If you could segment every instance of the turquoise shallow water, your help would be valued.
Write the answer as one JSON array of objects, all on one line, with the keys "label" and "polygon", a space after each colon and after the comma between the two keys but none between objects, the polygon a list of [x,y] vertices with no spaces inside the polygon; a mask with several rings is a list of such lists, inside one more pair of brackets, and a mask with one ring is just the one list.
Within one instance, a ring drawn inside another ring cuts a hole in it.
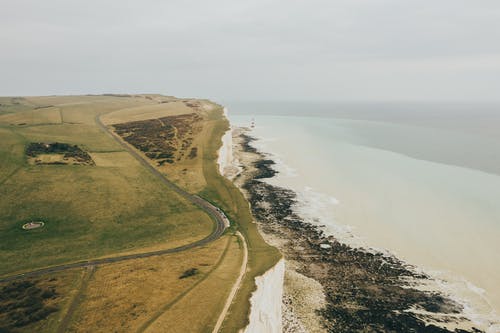
[{"label": "turquoise shallow water", "polygon": [[468,132],[435,127],[383,121],[338,119],[334,118],[293,116],[231,116],[230,108],[230,117],[233,124],[247,126],[251,117],[255,118],[256,127],[251,134],[260,139],[255,145],[261,150],[272,154],[280,174],[269,182],[291,188],[298,193],[300,202],[296,209],[313,223],[325,225],[326,230],[349,243],[390,252],[432,274],[437,278],[442,289],[453,294],[468,305],[467,311],[486,327],[496,321],[500,306],[500,240],[500,176],[496,173],[496,138],[489,136],[482,137]]}]

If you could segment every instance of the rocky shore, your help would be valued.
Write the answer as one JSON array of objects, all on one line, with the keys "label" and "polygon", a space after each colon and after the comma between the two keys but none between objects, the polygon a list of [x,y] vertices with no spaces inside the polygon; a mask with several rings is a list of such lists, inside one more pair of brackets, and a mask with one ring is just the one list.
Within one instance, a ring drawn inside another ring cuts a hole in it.
[{"label": "rocky shore", "polygon": [[241,162],[242,172],[235,176],[234,181],[245,192],[260,229],[267,241],[281,249],[286,261],[285,284],[283,302],[283,332],[453,332],[457,333],[480,332],[471,322],[462,315],[462,306],[436,291],[427,291],[420,287],[431,278],[393,256],[374,251],[351,247],[338,241],[332,236],[326,236],[320,228],[305,222],[294,210],[296,195],[293,191],[268,184],[262,180],[275,176],[274,162],[250,145],[253,140],[244,129],[237,129],[233,135],[233,140],[236,145],[234,153]]}]

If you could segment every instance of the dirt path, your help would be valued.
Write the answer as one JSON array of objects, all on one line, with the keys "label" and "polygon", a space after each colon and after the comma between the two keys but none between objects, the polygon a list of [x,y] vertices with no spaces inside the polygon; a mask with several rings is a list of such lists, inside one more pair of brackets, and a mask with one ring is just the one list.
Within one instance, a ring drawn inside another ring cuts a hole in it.
[{"label": "dirt path", "polygon": [[244,276],[246,272],[247,265],[248,259],[248,252],[246,240],[240,232],[236,232],[237,236],[242,240],[244,250],[244,254],[243,261],[241,266],[239,275],[233,286],[229,295],[227,299],[224,307],[217,321],[212,333],[217,333],[220,329],[230,307],[236,294],[239,289]]},{"label": "dirt path", "polygon": [[67,312],[61,322],[57,330],[57,333],[63,333],[67,331],[67,329],[75,311],[80,304],[83,298],[83,294],[87,288],[89,281],[93,275],[95,271],[95,266],[90,266],[84,274],[79,289],[72,300]]}]

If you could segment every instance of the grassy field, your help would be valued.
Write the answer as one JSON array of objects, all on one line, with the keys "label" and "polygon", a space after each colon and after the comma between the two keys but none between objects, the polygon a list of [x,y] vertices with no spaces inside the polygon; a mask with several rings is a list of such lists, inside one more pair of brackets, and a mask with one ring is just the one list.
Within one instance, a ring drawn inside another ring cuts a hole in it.
[{"label": "grassy field", "polygon": [[[110,126],[131,121],[138,121],[150,119],[156,119],[168,116],[195,113],[202,116],[204,120],[201,125],[196,124],[195,135],[192,136],[193,142],[191,146],[197,148],[198,154],[197,158],[184,158],[175,162],[174,164],[166,164],[162,166],[156,166],[158,170],[165,174],[168,178],[182,188],[192,193],[196,193],[204,189],[207,185],[203,171],[204,159],[204,150],[206,145],[206,141],[214,139],[211,133],[212,126],[209,120],[214,117],[213,115],[218,113],[220,106],[208,101],[202,100],[197,101],[198,105],[195,109],[186,106],[186,100],[169,101],[168,105],[168,109],[158,107],[158,105],[152,105],[130,108],[109,113],[103,116],[102,120],[106,125]],[[145,158],[147,158],[141,151],[137,151]],[[215,160],[207,162],[215,164]],[[218,120],[223,121],[219,115]]]},{"label": "grassy field", "polygon": [[[241,252],[235,236],[226,236],[206,246],[191,250],[186,253],[180,253],[98,267],[87,285],[80,303],[65,331],[72,332],[204,332],[203,328],[212,326],[213,318],[217,317],[224,299],[227,294],[225,284],[230,284],[234,277],[234,272],[240,263]],[[192,268],[197,269],[197,274],[181,279],[182,274]]]},{"label": "grassy field", "polygon": [[[241,244],[236,236],[226,236],[208,245],[184,252],[161,256],[134,260],[92,268],[74,269],[40,278],[27,280],[34,283],[41,291],[53,290],[55,296],[48,297],[44,304],[46,308],[51,309],[48,315],[41,320],[16,328],[11,324],[12,332],[38,332],[42,333],[69,332],[210,332],[223,306],[229,291],[229,286],[234,282],[243,254]],[[13,314],[20,310],[0,313],[0,326],[15,323]],[[9,304],[14,300],[21,304],[25,304],[19,295],[27,295],[26,291],[11,299],[3,295],[0,299],[0,307]],[[30,315],[36,308],[30,300],[30,305],[21,307],[23,315],[21,320],[30,319]],[[193,275],[181,278],[188,270],[196,269]],[[0,290],[4,291],[3,287],[12,283],[0,284]],[[25,283],[26,280],[15,283]]]},{"label": "grassy field", "polygon": [[[209,217],[196,207],[163,186],[131,156],[110,137],[95,125],[95,114],[133,107],[147,107],[153,104],[163,106],[168,111],[168,105],[142,97],[80,96],[76,97],[57,97],[23,98],[11,107],[5,106],[8,101],[2,100],[0,120],[0,230],[0,275],[73,261],[111,255],[121,252],[132,252],[143,248],[160,247],[166,248],[192,242],[209,234],[213,225]],[[97,166],[67,165],[29,165],[24,154],[25,146],[30,142],[56,142],[76,144],[96,158]],[[29,220],[41,220],[46,223],[42,229],[26,231],[20,227]],[[47,112],[54,108],[60,109],[64,122],[47,119]]]},{"label": "grassy field", "polygon": [[[0,311],[0,329],[7,327],[8,332],[32,332],[49,333],[80,332],[210,332],[223,307],[225,300],[241,266],[242,253],[242,244],[236,236],[227,235],[205,246],[178,253],[105,265],[93,268],[73,269],[67,271],[38,278],[13,282],[20,285],[31,281],[42,291],[53,290],[55,296],[49,296],[43,305],[51,311],[40,320],[23,326],[15,327],[15,319],[31,320],[31,315],[38,308],[32,300],[26,306],[26,291],[12,295],[4,292],[4,287],[9,286],[12,290],[12,283],[0,283],[0,290],[3,294],[0,298],[0,309],[7,309],[11,303],[19,303],[20,309],[11,311]],[[197,270],[194,274],[181,278],[185,273],[193,269]]]},{"label": "grassy field", "polygon": [[[0,98],[0,256],[0,275],[77,260],[170,248],[202,238],[211,231],[212,223],[204,213],[164,187],[126,151],[110,137],[96,126],[95,117],[102,113],[102,121],[109,126],[116,124],[195,112],[203,116],[202,126],[194,135],[192,144],[198,151],[197,158],[184,158],[174,163],[156,167],[179,186],[210,201],[225,211],[232,223],[230,231],[240,230],[248,245],[248,270],[221,329],[222,332],[235,332],[247,325],[250,295],[255,289],[254,278],[272,267],[280,257],[279,251],[265,243],[254,225],[247,201],[234,185],[219,174],[216,162],[222,135],[229,127],[220,106],[201,100],[181,100],[159,95],[121,96],[79,96],[23,98]],[[56,328],[77,332],[87,331],[104,332],[115,331],[158,332],[211,332],[241,265],[243,244],[234,236],[229,235],[204,247],[176,254],[130,261],[99,267],[92,274],[81,269],[67,272],[66,284],[62,283],[59,310],[37,325],[37,332],[53,332]],[[26,144],[39,141],[75,144],[90,154],[96,165],[28,165],[24,152]],[[22,230],[21,225],[31,220],[45,221],[44,228],[28,231]],[[185,279],[178,279],[189,268],[198,268],[198,274]]]},{"label": "grassy field", "polygon": [[[199,154],[198,158],[194,160],[181,160],[172,165],[165,165],[157,168],[161,171],[173,182],[192,193],[196,193],[224,210],[233,223],[232,229],[240,231],[244,236],[248,245],[248,270],[235,300],[230,308],[230,312],[223,324],[220,332],[235,332],[244,327],[248,322],[248,315],[250,308],[249,300],[252,292],[256,289],[254,278],[261,275],[275,264],[281,256],[277,249],[268,245],[258,231],[252,217],[248,203],[238,188],[231,182],[220,175],[216,163],[218,151],[221,145],[221,137],[229,127],[229,123],[223,115],[223,111],[221,106],[206,102],[206,106],[199,108],[204,117],[203,127],[196,136],[193,144],[197,146]],[[119,123],[124,121],[122,114],[126,113],[128,117],[133,116],[135,120],[141,120],[148,119],[153,113],[143,114],[141,108],[135,108],[110,114],[102,119],[108,124]],[[153,117],[163,117],[164,113],[155,112]],[[179,114],[183,111],[179,109]]]}]

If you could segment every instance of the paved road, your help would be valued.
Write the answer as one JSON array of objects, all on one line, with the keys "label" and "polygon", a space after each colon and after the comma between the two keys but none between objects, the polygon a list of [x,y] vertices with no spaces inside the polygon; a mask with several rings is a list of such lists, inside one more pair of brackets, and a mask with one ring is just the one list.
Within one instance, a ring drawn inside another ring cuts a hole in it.
[{"label": "paved road", "polygon": [[229,225],[229,221],[222,211],[207,201],[198,196],[188,193],[171,182],[167,178],[151,165],[139,154],[108,129],[101,121],[99,115],[94,119],[101,129],[109,134],[160,181],[169,188],[181,196],[202,209],[215,221],[215,227],[211,234],[203,239],[175,248],[135,254],[125,255],[114,257],[84,261],[50,267],[0,278],[0,282],[7,282],[28,277],[34,277],[44,275],[50,273],[62,271],[73,268],[94,266],[119,262],[133,259],[146,258],[166,254],[180,252],[207,244],[219,238],[224,232]]}]

